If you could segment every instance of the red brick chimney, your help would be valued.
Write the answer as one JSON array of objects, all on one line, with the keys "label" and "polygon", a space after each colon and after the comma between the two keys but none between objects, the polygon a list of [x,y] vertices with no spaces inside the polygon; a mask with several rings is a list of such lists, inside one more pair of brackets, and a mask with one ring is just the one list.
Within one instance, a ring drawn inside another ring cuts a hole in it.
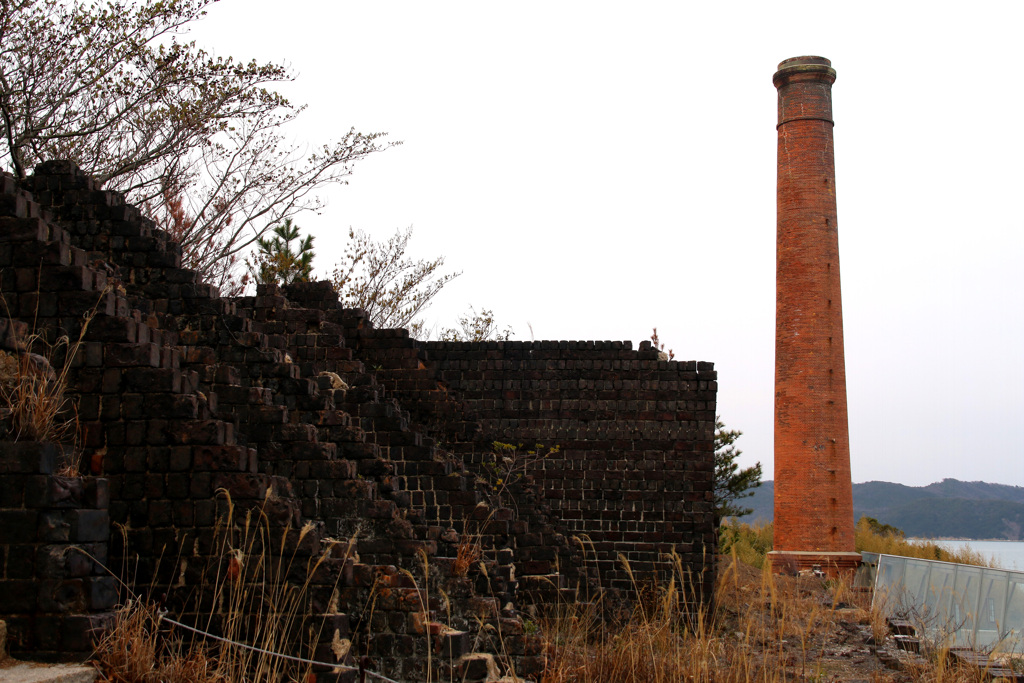
[{"label": "red brick chimney", "polygon": [[778,96],[776,374],[774,452],[774,549],[770,557],[775,570],[807,569],[817,565],[829,573],[855,567],[861,558],[854,550],[854,528],[847,409],[835,183],[831,87],[837,76],[828,59],[806,56],[783,60],[773,78]]}]

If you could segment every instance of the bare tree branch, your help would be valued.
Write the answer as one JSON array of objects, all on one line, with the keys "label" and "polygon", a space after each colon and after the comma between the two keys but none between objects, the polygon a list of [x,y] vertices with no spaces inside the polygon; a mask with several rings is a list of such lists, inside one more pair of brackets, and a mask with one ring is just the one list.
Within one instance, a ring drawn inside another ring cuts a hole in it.
[{"label": "bare tree branch", "polygon": [[[0,0],[0,122],[3,126],[0,157],[21,178],[35,165],[47,159],[69,159],[112,189],[122,191],[183,243],[186,264],[219,286],[227,282],[240,253],[253,245],[269,227],[302,211],[320,206],[315,193],[330,183],[344,184],[358,159],[391,146],[381,133],[364,134],[351,130],[340,141],[313,154],[284,139],[281,129],[303,111],[272,89],[275,84],[291,80],[292,75],[284,66],[214,57],[181,38],[189,23],[202,16],[213,0],[145,0],[140,4],[112,0],[91,5],[61,0]],[[186,205],[193,213],[189,220],[181,220]]]},{"label": "bare tree branch", "polygon": [[442,288],[461,273],[440,274],[439,270],[444,264],[443,256],[430,261],[422,260],[414,261],[404,256],[413,230],[397,231],[387,242],[376,242],[364,232],[350,229],[348,247],[332,274],[332,283],[345,305],[365,310],[376,328],[409,328],[414,337],[423,332],[423,324],[417,318]]}]

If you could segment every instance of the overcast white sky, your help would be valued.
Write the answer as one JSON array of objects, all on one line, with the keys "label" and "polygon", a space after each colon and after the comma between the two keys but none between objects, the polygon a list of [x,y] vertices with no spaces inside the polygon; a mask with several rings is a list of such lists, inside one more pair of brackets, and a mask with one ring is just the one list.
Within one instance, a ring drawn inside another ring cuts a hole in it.
[{"label": "overcast white sky", "polygon": [[405,144],[363,162],[347,187],[330,192],[322,216],[300,216],[297,224],[315,234],[319,272],[326,273],[343,248],[349,225],[383,238],[412,224],[417,256],[445,255],[449,269],[463,271],[428,310],[428,321],[450,326],[469,304],[489,308],[522,339],[644,340],[655,325],[678,359],[713,360],[719,373],[719,412],[728,426],[741,429],[744,466],[759,460],[772,478],[776,110],[772,75],[781,60],[808,53],[829,58],[839,74],[833,92],[853,481],[880,479],[919,486],[947,477],[1024,485],[1024,221],[1021,198],[1024,181],[1023,3],[771,2],[348,2],[344,0],[220,0],[191,36],[220,55],[290,63],[299,78],[282,90],[295,102],[309,104],[294,135],[315,145],[338,138],[349,128],[385,132]]}]

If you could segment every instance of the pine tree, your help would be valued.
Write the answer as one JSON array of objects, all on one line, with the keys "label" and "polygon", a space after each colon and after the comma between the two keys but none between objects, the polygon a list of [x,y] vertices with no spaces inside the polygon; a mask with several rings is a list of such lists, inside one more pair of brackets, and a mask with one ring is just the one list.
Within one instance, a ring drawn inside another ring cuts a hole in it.
[{"label": "pine tree", "polygon": [[714,492],[716,521],[729,517],[740,517],[751,513],[752,509],[739,506],[738,501],[753,495],[755,489],[761,485],[762,467],[760,461],[751,467],[740,469],[736,460],[742,453],[733,445],[742,434],[740,430],[727,430],[720,418],[716,416],[714,441],[715,445],[715,485]]},{"label": "pine tree", "polygon": [[[312,262],[314,255],[312,244],[314,239],[312,234],[300,239],[299,228],[288,218],[282,223],[270,229],[270,237],[259,238],[257,242],[258,249],[253,262],[249,262],[249,269],[258,284],[274,284],[287,285],[292,283],[309,281],[312,275]],[[298,240],[296,251],[292,251],[292,242]]]}]

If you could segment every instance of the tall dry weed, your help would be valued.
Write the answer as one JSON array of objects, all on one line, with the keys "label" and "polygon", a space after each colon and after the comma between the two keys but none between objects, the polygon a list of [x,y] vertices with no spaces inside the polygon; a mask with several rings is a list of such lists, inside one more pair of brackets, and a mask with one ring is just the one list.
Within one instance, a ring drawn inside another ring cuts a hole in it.
[{"label": "tall dry weed", "polygon": [[169,637],[167,625],[161,625],[162,616],[154,604],[130,599],[115,612],[115,628],[107,632],[97,643],[93,658],[102,680],[120,683],[227,683],[227,679],[218,673],[216,660],[201,643],[184,644],[182,640]]},{"label": "tall dry weed", "polygon": [[[673,556],[674,571],[666,585],[646,590],[625,623],[612,624],[605,620],[594,603],[578,606],[562,604],[542,622],[548,660],[542,679],[545,683],[596,683],[608,681],[664,683],[679,681],[698,683],[724,682],[749,680],[761,667],[745,657],[736,655],[746,646],[734,635],[742,626],[754,633],[754,620],[734,613],[729,635],[723,635],[719,613],[703,600],[699,580],[684,570],[680,557]],[[763,595],[736,597],[732,589],[740,585],[735,571],[727,568],[722,575],[714,602],[719,605],[728,604],[734,609],[763,599]],[[641,588],[628,563],[623,561],[624,570],[634,578],[634,586]]]},{"label": "tall dry weed", "polygon": [[[0,351],[0,418],[6,422],[7,437],[13,440],[66,441],[75,434],[77,426],[73,403],[67,395],[68,375],[73,358],[81,339],[74,343],[65,335],[50,345],[40,334],[32,334],[22,342],[25,348],[45,349],[44,353],[25,352],[15,353]],[[65,360],[55,369],[50,361],[59,357]]]},{"label": "tall dry weed", "polygon": [[[184,615],[170,615],[134,595],[117,612],[115,625],[97,646],[95,664],[106,680],[133,683],[195,681],[203,683],[307,680],[312,665],[277,656],[299,654],[311,659],[313,646],[320,641],[320,620],[309,618],[309,592],[313,581],[329,561],[344,563],[354,543],[330,542],[327,548],[304,555],[299,552],[312,530],[308,524],[300,529],[275,528],[266,509],[275,502],[270,491],[261,506],[239,511],[226,491],[217,492],[227,507],[217,528],[210,564],[195,586],[189,586],[188,563],[204,560],[183,549],[176,585],[180,590],[194,589],[189,605],[207,610]],[[331,643],[338,657],[348,653],[348,642]]]},{"label": "tall dry weed", "polygon": [[[6,313],[12,335],[7,343],[21,350],[16,352],[0,351],[0,438],[15,440],[50,441],[62,443],[74,442],[78,435],[77,406],[68,394],[70,372],[80,351],[88,328],[98,309],[99,303],[108,292],[109,288],[101,292],[96,306],[84,316],[75,339],[64,333],[52,341],[38,329],[20,338],[13,332],[16,328],[4,298],[0,295],[0,301]],[[79,474],[76,461],[62,463],[61,474],[74,477]]]},{"label": "tall dry weed", "polygon": [[[702,603],[696,582],[684,572],[677,558],[675,574],[646,600],[641,599],[625,623],[608,624],[595,609],[562,605],[542,623],[548,660],[542,683],[603,683],[610,680],[625,683],[772,683],[793,680],[833,680],[822,664],[828,634],[839,631],[839,614],[848,619],[863,601],[846,582],[829,582],[830,593],[823,593],[823,581],[814,577],[793,578],[776,576],[765,567],[758,569],[740,561],[735,547],[731,557],[722,558],[712,602]],[[866,610],[858,619],[865,624],[870,617]],[[890,680],[883,676],[875,676],[879,683]]]},{"label": "tall dry weed", "polygon": [[992,679],[984,669],[962,662],[957,661],[952,655],[948,648],[939,648],[928,660],[917,662],[912,661],[907,664],[907,671],[913,680],[919,683],[985,683]]}]

